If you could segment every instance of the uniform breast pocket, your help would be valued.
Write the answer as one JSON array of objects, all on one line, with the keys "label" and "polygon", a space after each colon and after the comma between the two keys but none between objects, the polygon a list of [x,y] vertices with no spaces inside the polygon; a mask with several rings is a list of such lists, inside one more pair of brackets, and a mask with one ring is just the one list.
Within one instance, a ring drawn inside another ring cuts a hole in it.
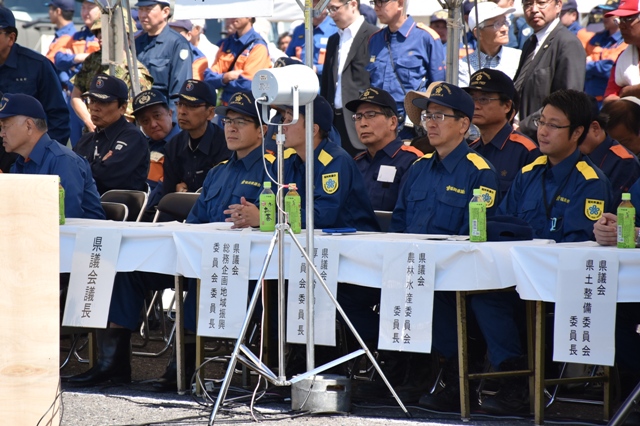
[{"label": "uniform breast pocket", "polygon": [[435,219],[439,228],[442,228],[442,232],[446,232],[452,234],[458,234],[463,226],[469,200],[466,194],[463,194],[451,191],[447,191],[437,196],[438,206],[435,213]]},{"label": "uniform breast pocket", "polygon": [[149,64],[148,68],[150,73],[154,79],[154,87],[161,89],[168,89],[169,66],[170,58],[156,58],[149,59]]},{"label": "uniform breast pocket", "polygon": [[396,69],[401,80],[406,83],[412,81],[412,80],[423,76],[425,72],[421,72],[422,62],[421,58],[414,56],[400,56],[397,60]]},{"label": "uniform breast pocket", "polygon": [[533,199],[527,198],[523,203],[521,207],[518,212],[518,217],[522,218],[531,225],[534,230],[545,229],[548,221],[544,207],[541,205],[541,201],[536,201]]},{"label": "uniform breast pocket", "polygon": [[406,215],[406,224],[412,224],[414,220],[414,216],[418,217],[416,218],[424,217],[427,207],[427,198],[428,192],[425,190],[420,190],[413,187],[407,196]]},{"label": "uniform breast pocket", "polygon": [[221,185],[214,185],[208,188],[207,188],[204,194],[204,199],[206,208],[209,218],[215,218],[219,216],[222,217],[222,212],[226,207],[221,206],[220,203]]}]

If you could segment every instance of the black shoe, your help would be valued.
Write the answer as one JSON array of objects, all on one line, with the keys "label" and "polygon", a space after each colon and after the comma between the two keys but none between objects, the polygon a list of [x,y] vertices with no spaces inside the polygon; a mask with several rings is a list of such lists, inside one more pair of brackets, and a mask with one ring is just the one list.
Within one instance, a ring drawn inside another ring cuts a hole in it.
[{"label": "black shoe", "polygon": [[421,406],[431,410],[446,412],[460,412],[460,392],[458,372],[457,359],[453,359],[446,362],[443,367],[443,374],[444,388],[441,388],[433,393],[429,393],[422,395],[417,403]]},{"label": "black shoe", "polygon": [[98,349],[98,355],[96,363],[91,369],[83,373],[63,379],[63,381],[75,386],[94,386],[109,381],[115,384],[126,384],[131,382],[131,331],[123,328],[109,328],[96,331],[96,342]]},{"label": "black shoe", "polygon": [[[503,415],[508,415],[529,414],[530,409],[528,381],[526,377],[515,377],[503,379],[500,389],[495,395],[487,397],[483,400],[481,406],[482,410],[492,414]],[[503,362],[500,366],[499,371],[521,370],[527,368],[524,358]]]},{"label": "black shoe", "polygon": [[[168,364],[163,375],[152,383],[154,390],[160,392],[164,392],[177,391],[177,363],[175,349],[175,345],[171,359]],[[196,343],[185,343],[185,374],[187,382],[188,386],[195,371],[196,347]]]}]

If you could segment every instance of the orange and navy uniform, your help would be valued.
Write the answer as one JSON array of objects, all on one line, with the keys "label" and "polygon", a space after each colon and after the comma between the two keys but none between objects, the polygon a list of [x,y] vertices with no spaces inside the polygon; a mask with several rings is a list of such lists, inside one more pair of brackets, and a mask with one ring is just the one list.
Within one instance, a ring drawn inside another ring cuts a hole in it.
[{"label": "orange and navy uniform", "polygon": [[586,65],[585,88],[585,93],[595,97],[600,102],[602,101],[606,90],[610,75],[615,77],[615,64],[619,56],[628,46],[624,41],[619,31],[611,35],[605,30],[594,35],[586,46],[587,61]]},{"label": "orange and navy uniform", "polygon": [[193,79],[201,81],[205,80],[204,79],[204,73],[208,66],[208,59],[201,50],[194,46],[192,46],[192,57],[193,55],[192,71]]},{"label": "orange and navy uniform", "polygon": [[[236,33],[223,40],[221,44],[213,64],[210,69],[205,70],[204,81],[212,85],[214,89],[224,89],[220,98],[225,106],[233,94],[242,91],[251,92],[251,82],[256,72],[262,69],[271,68],[272,64],[270,58],[266,42],[252,27],[247,33],[240,37]],[[236,80],[232,80],[227,83],[223,83],[223,74],[233,70],[242,70],[241,74]]]},{"label": "orange and navy uniform", "polygon": [[629,192],[629,189],[640,176],[640,163],[633,153],[616,141],[607,135],[606,139],[588,155],[592,162],[610,179],[613,196],[612,208],[616,206],[621,202],[621,194],[624,192]]},{"label": "orange and navy uniform", "polygon": [[[54,38],[49,47],[46,57],[55,65],[55,55],[60,51],[64,50],[76,31],[75,25],[72,22],[58,29],[56,29]],[[64,90],[68,87],[68,83],[70,78],[69,73],[65,70],[56,69],[61,84]]]},{"label": "orange and navy uniform", "polygon": [[54,64],[57,70],[68,72],[69,79],[79,72],[82,65],[74,63],[74,59],[77,54],[85,53],[89,54],[100,50],[100,45],[98,40],[92,32],[87,27],[83,27],[81,30],[73,34],[71,38],[66,38],[66,44],[60,45],[58,50],[54,55]]},{"label": "orange and navy uniform", "polygon": [[504,198],[510,187],[512,182],[522,167],[534,161],[541,154],[536,144],[530,139],[521,133],[514,130],[512,126],[507,123],[496,135],[492,140],[486,143],[480,138],[471,143],[470,147],[480,154],[494,166],[498,174],[499,180],[499,187],[500,199]]}]

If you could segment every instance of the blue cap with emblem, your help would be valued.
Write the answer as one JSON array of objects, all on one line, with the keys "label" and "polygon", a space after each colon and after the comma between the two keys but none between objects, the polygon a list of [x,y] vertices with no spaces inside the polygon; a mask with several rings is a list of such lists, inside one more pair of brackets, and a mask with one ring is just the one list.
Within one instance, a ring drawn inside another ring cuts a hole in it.
[{"label": "blue cap with emblem", "polygon": [[163,104],[168,106],[168,102],[166,98],[159,90],[155,89],[151,89],[139,93],[133,100],[133,112],[134,116],[141,111],[146,108],[155,105],[159,104]]},{"label": "blue cap with emblem", "polygon": [[218,115],[224,117],[230,110],[238,113],[244,115],[256,118],[259,116],[255,105],[255,99],[251,92],[237,92],[231,96],[228,105],[216,107],[215,112]]},{"label": "blue cap with emblem", "polygon": [[117,100],[127,100],[129,96],[129,91],[127,85],[123,80],[105,74],[101,74],[94,77],[91,82],[89,90],[81,95],[84,97],[91,97],[102,101],[109,102]]},{"label": "blue cap with emblem", "polygon": [[15,18],[11,10],[3,6],[0,6],[0,29],[1,29],[9,27],[14,27],[14,29],[16,25]]},{"label": "blue cap with emblem", "polygon": [[183,84],[179,92],[170,96],[171,99],[180,98],[181,102],[192,104],[200,104],[205,103],[215,107],[217,97],[215,93],[208,84],[202,81],[192,79],[188,79]]},{"label": "blue cap with emblem", "polygon": [[470,95],[457,86],[443,82],[434,82],[429,87],[426,92],[420,97],[412,100],[413,105],[425,111],[429,103],[433,103],[459,111],[471,120],[473,116],[475,107],[474,102]]},{"label": "blue cap with emblem", "polygon": [[20,115],[28,117],[46,120],[46,115],[40,102],[33,97],[25,94],[5,94],[0,101],[0,118],[6,118]]},{"label": "blue cap with emblem", "polygon": [[44,3],[44,6],[49,7],[53,6],[55,8],[59,8],[64,11],[74,11],[75,7],[74,0],[51,0],[50,2]]},{"label": "blue cap with emblem", "polygon": [[496,69],[482,68],[471,75],[469,86],[462,89],[466,91],[477,90],[487,92],[504,94],[506,96],[511,100],[515,100],[516,92],[514,84],[511,78],[504,73]]},{"label": "blue cap with emblem", "polygon": [[374,104],[383,107],[387,107],[391,109],[397,117],[397,104],[393,97],[386,91],[375,87],[371,87],[362,92],[358,99],[347,102],[345,106],[349,111],[355,112],[361,104],[366,103]]}]

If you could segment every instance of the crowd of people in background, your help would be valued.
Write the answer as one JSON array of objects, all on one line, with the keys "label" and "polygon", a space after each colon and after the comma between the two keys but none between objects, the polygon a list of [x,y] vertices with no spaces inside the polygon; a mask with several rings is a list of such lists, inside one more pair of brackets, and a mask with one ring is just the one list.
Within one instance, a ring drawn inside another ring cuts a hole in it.
[{"label": "crowd of people in background", "polygon": [[[380,231],[375,211],[392,212],[389,232],[468,235],[468,204],[474,189],[480,189],[491,219],[517,230],[516,236],[568,242],[595,240],[604,245],[615,244],[615,209],[626,191],[640,201],[640,72],[638,68],[640,41],[640,5],[637,0],[610,0],[592,10],[583,29],[576,0],[522,0],[523,17],[515,14],[514,0],[465,1],[462,8],[467,30],[458,49],[458,84],[445,83],[448,10],[435,11],[427,25],[406,14],[409,0],[370,0],[370,7],[359,0],[329,0],[323,12],[313,14],[313,68],[321,86],[310,118],[301,106],[299,122],[292,124],[292,106],[280,105],[273,112],[284,125],[286,183],[295,182],[302,198],[314,196],[316,227],[352,227],[361,231]],[[278,36],[275,43],[265,39],[250,16],[224,20],[226,36],[216,46],[207,39],[203,20],[172,20],[169,0],[138,0],[134,28],[125,27],[124,33],[134,32],[138,68],[133,72],[128,62],[102,64],[102,0],[82,0],[82,29],[77,32],[72,20],[76,0],[52,0],[47,4],[56,35],[45,57],[18,44],[14,13],[0,5],[0,157],[0,172],[58,174],[66,191],[66,216],[104,219],[98,197],[112,188],[149,191],[149,218],[163,195],[203,190],[187,221],[193,223],[228,221],[235,227],[257,227],[259,219],[257,204],[262,182],[275,174],[275,132],[260,121],[251,92],[251,81],[259,70],[306,63],[304,24]],[[130,343],[146,289],[171,287],[172,281],[159,283],[141,273],[118,273],[107,328],[98,334],[98,364],[68,382],[82,385],[131,380]],[[407,372],[429,368],[424,362],[388,363],[393,384],[425,407],[446,411],[459,409],[455,300],[450,292],[435,292],[432,352],[440,358],[446,387],[429,393],[432,384]],[[516,292],[470,296],[470,309],[486,344],[489,364],[496,371],[524,369],[527,351],[521,347],[524,312]],[[380,290],[340,283],[337,296],[364,340],[375,350],[378,330],[376,309]],[[640,377],[636,359],[640,343],[634,324],[640,323],[640,309],[624,309],[617,310],[616,357],[627,393]],[[483,399],[482,410],[500,414],[519,414],[529,410],[528,386],[523,379],[505,380],[498,392]],[[186,329],[195,331],[195,291],[186,300]],[[314,194],[305,194],[305,162],[314,161]],[[305,122],[312,123],[314,158],[305,158]],[[175,388],[175,362],[159,382],[162,389]]]}]

